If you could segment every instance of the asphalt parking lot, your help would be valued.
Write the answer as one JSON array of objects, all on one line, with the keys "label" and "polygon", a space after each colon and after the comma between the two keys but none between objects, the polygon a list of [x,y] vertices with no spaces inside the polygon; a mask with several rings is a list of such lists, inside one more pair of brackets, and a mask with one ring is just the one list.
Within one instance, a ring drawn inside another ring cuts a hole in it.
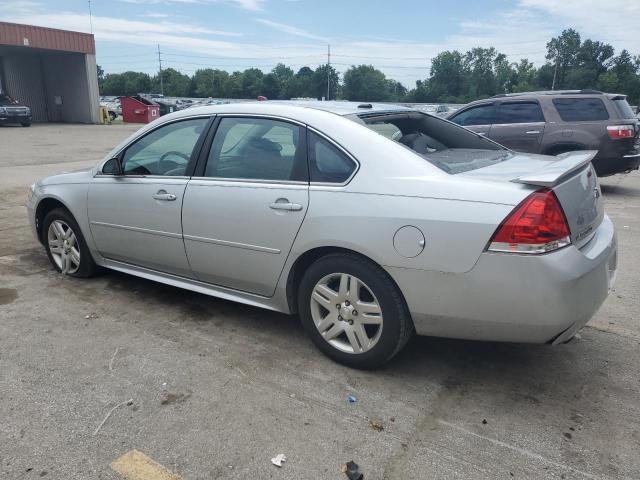
[{"label": "asphalt parking lot", "polygon": [[[240,305],[113,272],[87,280],[68,279],[52,271],[42,247],[31,237],[24,206],[29,184],[41,176],[92,165],[138,127],[122,125],[104,126],[34,125],[30,128],[0,128],[0,478],[123,479],[115,461],[135,449],[156,462],[148,464],[175,475],[155,478],[210,479],[342,479],[341,464],[354,459],[368,480],[533,478],[598,479],[640,479],[640,322],[640,174],[636,172],[601,180],[609,214],[617,226],[620,246],[619,273],[615,290],[575,342],[557,347],[470,342],[418,337],[383,370],[364,372],[341,367],[322,356],[305,336],[297,318]],[[272,465],[270,459],[281,452],[288,458],[281,469]],[[355,405],[347,402],[349,394],[357,398]]]}]

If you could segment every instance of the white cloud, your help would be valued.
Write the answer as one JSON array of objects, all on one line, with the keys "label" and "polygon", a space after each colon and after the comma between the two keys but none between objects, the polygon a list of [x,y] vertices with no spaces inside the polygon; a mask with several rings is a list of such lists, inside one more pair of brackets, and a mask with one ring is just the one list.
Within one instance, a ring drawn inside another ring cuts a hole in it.
[{"label": "white cloud", "polygon": [[[133,32],[141,37],[156,34],[163,34],[212,35],[238,37],[241,33],[209,29],[192,24],[163,21],[148,22],[111,17],[93,16],[93,32],[97,39],[103,39],[107,37],[116,37],[121,34],[129,34]],[[63,13],[41,14],[40,13],[19,15],[9,17],[9,21],[76,31],[89,32],[90,26],[89,15],[64,12]]]},{"label": "white cloud", "polygon": [[520,9],[527,9],[532,12],[538,13],[542,18],[550,19],[564,28],[573,28],[581,33],[582,38],[589,38],[609,43],[619,51],[624,47],[640,54],[640,42],[638,38],[638,30],[640,23],[640,0],[633,0],[519,0]]},{"label": "white cloud", "polygon": [[167,5],[174,4],[201,4],[224,3],[228,3],[247,10],[254,11],[262,11],[266,0],[118,0],[127,3],[153,5],[163,4]]},{"label": "white cloud", "polygon": [[265,19],[256,19],[256,21],[275,30],[295,36],[297,36],[313,40],[316,40],[324,42],[328,41],[326,37],[317,36],[302,29],[297,27]]}]

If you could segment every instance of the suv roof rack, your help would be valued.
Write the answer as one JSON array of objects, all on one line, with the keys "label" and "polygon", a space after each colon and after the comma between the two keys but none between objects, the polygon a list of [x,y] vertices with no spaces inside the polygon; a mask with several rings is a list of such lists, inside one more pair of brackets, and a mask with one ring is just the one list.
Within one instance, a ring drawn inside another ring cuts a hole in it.
[{"label": "suv roof rack", "polygon": [[524,92],[503,94],[499,94],[491,97],[492,98],[517,97],[519,96],[536,95],[565,95],[588,94],[592,94],[601,95],[604,93],[598,90],[590,89],[584,89],[580,90],[560,90],[540,91]]}]

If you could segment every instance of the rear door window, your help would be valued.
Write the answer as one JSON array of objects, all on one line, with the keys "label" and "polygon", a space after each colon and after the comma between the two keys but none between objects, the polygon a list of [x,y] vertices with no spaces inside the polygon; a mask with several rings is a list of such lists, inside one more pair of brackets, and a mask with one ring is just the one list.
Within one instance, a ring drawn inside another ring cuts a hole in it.
[{"label": "rear door window", "polygon": [[462,126],[485,125],[493,124],[495,107],[492,103],[491,105],[484,105],[473,107],[463,111],[451,118],[451,121]]},{"label": "rear door window", "polygon": [[563,121],[568,122],[595,121],[600,121],[609,119],[608,113],[604,104],[600,98],[555,98],[553,103],[560,116]]},{"label": "rear door window", "polygon": [[515,102],[511,103],[504,103],[499,106],[494,124],[507,124],[530,123],[536,123],[545,121],[540,105],[536,102]]},{"label": "rear door window", "polygon": [[297,181],[307,181],[308,174],[302,139],[304,131],[300,126],[282,121],[264,118],[227,117],[221,119],[211,147],[205,171],[205,177],[252,180]]}]

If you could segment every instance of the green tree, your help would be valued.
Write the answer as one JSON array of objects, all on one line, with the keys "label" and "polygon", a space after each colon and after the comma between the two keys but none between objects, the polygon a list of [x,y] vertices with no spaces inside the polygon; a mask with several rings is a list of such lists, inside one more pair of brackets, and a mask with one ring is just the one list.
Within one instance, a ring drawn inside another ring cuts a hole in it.
[{"label": "green tree", "polygon": [[547,44],[547,51],[546,58],[552,62],[556,70],[556,74],[555,89],[566,88],[566,77],[570,68],[576,65],[581,43],[581,39],[579,33],[572,29],[562,31],[561,35],[550,40]]},{"label": "green tree", "polygon": [[104,78],[102,85],[101,94],[106,95],[128,96],[140,93],[145,93],[151,91],[151,79],[147,73],[128,71],[120,74],[107,74]]},{"label": "green tree", "polygon": [[455,50],[442,52],[432,59],[429,81],[429,88],[431,96],[440,97],[459,97],[464,95],[463,89],[465,82],[466,74],[461,53]]},{"label": "green tree", "polygon": [[351,66],[344,74],[343,91],[343,95],[347,100],[360,101],[384,101],[389,99],[390,95],[388,88],[387,80],[383,72],[374,68],[372,65]]},{"label": "green tree", "polygon": [[322,99],[323,97],[327,98],[327,76],[329,76],[329,84],[330,88],[329,93],[329,99],[334,100],[336,99],[339,80],[339,76],[334,67],[329,66],[329,70],[327,70],[327,65],[320,65],[313,73],[311,80],[311,90],[313,94],[312,96],[317,99]]},{"label": "green tree", "polygon": [[262,95],[266,96],[269,99],[281,99],[282,88],[278,80],[277,76],[273,72],[263,76],[262,83]]},{"label": "green tree", "polygon": [[[184,97],[189,96],[191,89],[191,78],[188,76],[172,68],[167,68],[162,71],[162,88],[165,96],[176,97]],[[161,89],[160,75],[157,75],[153,77],[152,86],[155,93],[159,93]]]},{"label": "green tree", "polygon": [[249,68],[244,71],[242,77],[242,98],[249,98],[254,99],[258,96],[263,94],[262,89],[262,81],[265,74],[260,69],[254,68]]}]

